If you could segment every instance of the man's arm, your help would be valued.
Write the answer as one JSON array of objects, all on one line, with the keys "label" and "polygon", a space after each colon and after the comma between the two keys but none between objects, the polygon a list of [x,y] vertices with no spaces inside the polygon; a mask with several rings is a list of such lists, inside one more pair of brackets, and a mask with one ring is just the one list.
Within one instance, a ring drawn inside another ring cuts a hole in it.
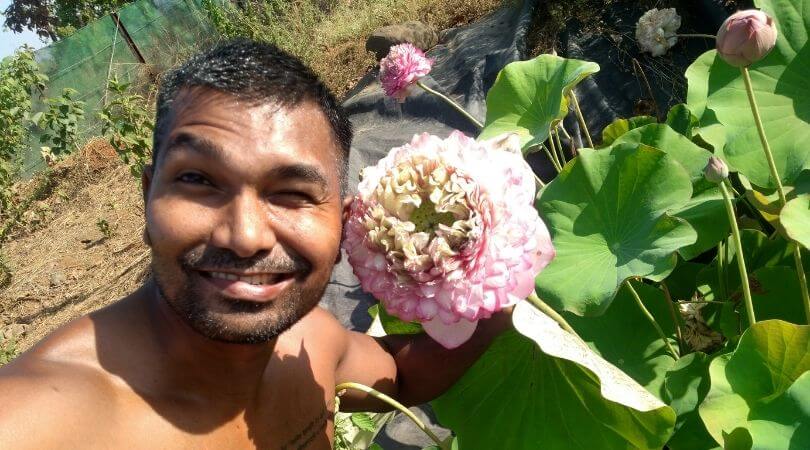
[{"label": "man's arm", "polygon": [[[426,335],[397,335],[374,338],[360,333],[350,332],[343,357],[339,363],[336,378],[337,384],[353,381],[370,386],[396,399],[406,405],[422,404],[437,397],[450,388],[485,351],[493,340],[511,325],[511,313],[501,312],[488,319],[479,321],[476,331],[469,341],[452,350],[446,349]],[[384,411],[392,408],[358,391],[348,391],[341,399],[341,411]]]}]

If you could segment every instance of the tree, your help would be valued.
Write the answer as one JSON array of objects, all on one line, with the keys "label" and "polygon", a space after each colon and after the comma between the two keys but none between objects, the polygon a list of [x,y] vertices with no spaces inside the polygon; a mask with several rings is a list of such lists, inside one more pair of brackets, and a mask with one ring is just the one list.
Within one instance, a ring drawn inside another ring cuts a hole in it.
[{"label": "tree", "polygon": [[4,12],[5,18],[5,26],[14,32],[18,33],[26,29],[36,32],[39,36],[56,40],[69,36],[76,30],[132,1],[130,0],[13,0]]}]

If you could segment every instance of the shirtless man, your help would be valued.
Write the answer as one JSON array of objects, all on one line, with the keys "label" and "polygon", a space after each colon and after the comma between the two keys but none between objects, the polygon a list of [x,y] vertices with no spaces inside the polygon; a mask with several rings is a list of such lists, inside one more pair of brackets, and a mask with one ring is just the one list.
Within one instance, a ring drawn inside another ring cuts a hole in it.
[{"label": "shirtless man", "polygon": [[[294,58],[269,45],[236,40],[196,56],[164,79],[159,93],[153,159],[143,176],[146,226],[145,239],[152,251],[152,276],[140,289],[110,306],[65,325],[0,370],[0,448],[7,449],[170,449],[247,449],[330,449],[333,434],[334,386],[350,380],[370,385],[410,405],[428,402],[452,385],[509,323],[505,313],[481,322],[474,338],[450,352],[423,335],[376,338],[345,330],[329,312],[317,307],[339,254],[341,224],[346,212],[343,189],[352,129],[333,97],[313,73]],[[342,410],[382,410],[386,407],[361,394],[349,393],[341,399]]]}]

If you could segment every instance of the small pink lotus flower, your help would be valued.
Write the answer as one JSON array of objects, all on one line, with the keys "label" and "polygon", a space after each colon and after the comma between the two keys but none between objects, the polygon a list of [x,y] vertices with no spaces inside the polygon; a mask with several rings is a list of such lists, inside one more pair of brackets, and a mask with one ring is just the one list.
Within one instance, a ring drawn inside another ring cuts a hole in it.
[{"label": "small pink lotus flower", "polygon": [[380,61],[380,81],[386,95],[396,98],[401,104],[409,94],[413,84],[431,71],[433,60],[426,57],[422,50],[409,43],[404,43],[391,47],[387,56]]},{"label": "small pink lotus flower", "polygon": [[556,256],[548,230],[533,206],[535,195],[534,175],[520,153],[520,142],[516,135],[478,142],[457,131],[444,140],[428,134],[416,135],[409,144],[393,149],[376,165],[365,168],[346,223],[343,247],[363,289],[378,298],[389,313],[407,321],[419,321],[430,336],[447,348],[455,348],[471,338],[478,321],[529,296],[533,292],[535,276]]},{"label": "small pink lotus flower", "polygon": [[704,176],[709,182],[716,183],[721,183],[728,178],[729,171],[728,167],[722,159],[713,156],[710,157],[706,166],[704,169]]},{"label": "small pink lotus flower", "polygon": [[726,19],[721,26],[717,34],[716,43],[718,53],[726,62],[735,67],[746,67],[764,58],[774,48],[777,38],[777,31],[773,19],[763,12],[758,10],[746,10],[737,12]]}]

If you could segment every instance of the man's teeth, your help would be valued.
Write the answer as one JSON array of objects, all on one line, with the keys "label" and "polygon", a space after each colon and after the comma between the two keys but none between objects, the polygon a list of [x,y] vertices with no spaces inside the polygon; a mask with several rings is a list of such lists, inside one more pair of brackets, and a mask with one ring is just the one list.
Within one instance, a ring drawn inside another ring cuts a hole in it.
[{"label": "man's teeth", "polygon": [[210,272],[212,278],[216,278],[234,281],[240,281],[256,285],[271,284],[276,282],[280,274],[263,274],[243,276],[236,275],[236,274],[220,272]]}]

